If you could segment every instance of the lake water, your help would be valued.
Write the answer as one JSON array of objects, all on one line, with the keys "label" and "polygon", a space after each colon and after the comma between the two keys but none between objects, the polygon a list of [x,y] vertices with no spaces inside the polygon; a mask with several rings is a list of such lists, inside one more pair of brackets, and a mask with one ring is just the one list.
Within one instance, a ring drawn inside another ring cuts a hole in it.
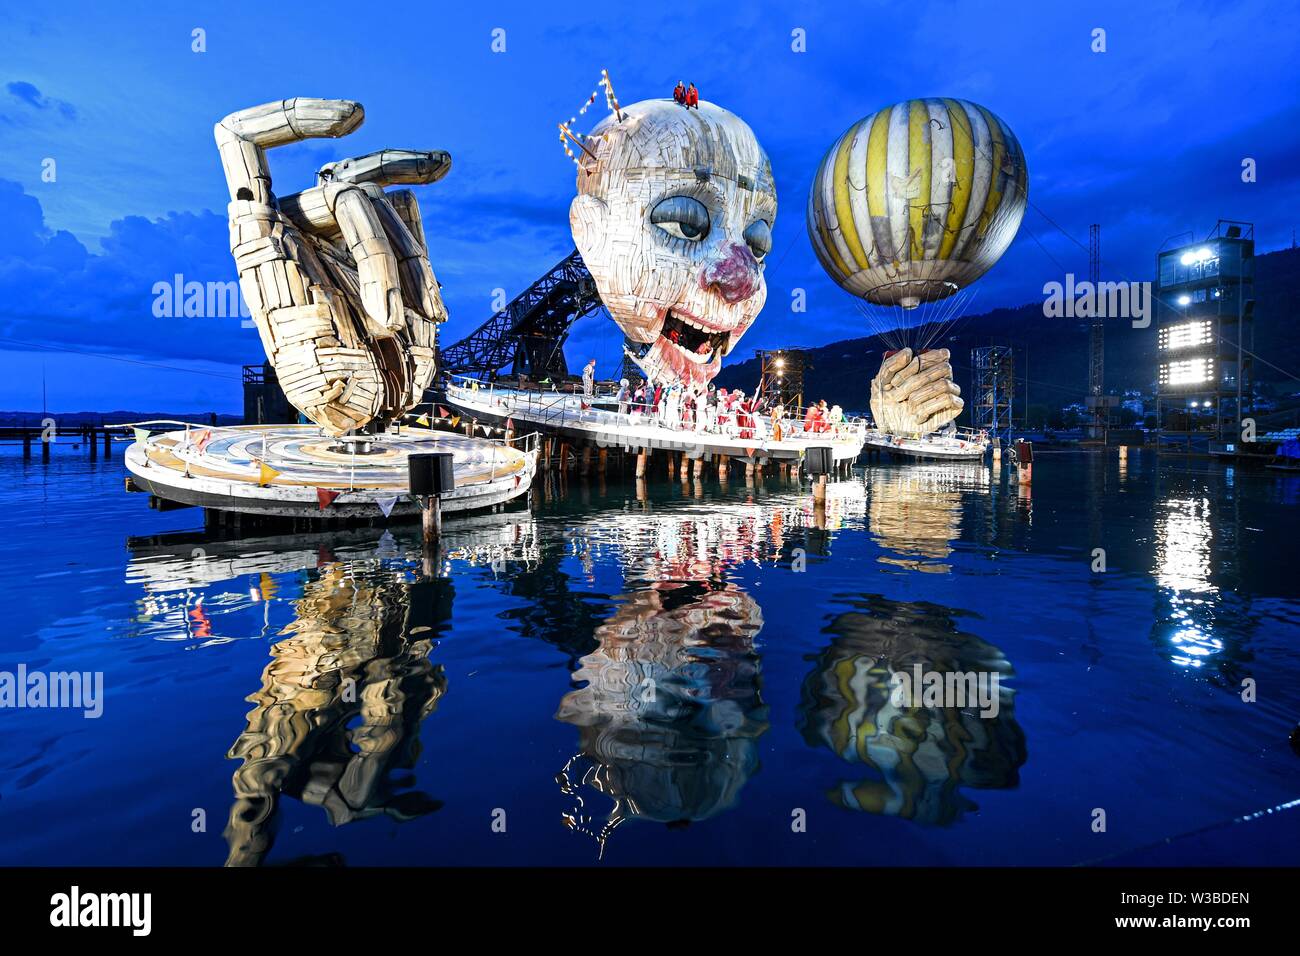
[{"label": "lake water", "polygon": [[[1266,831],[1225,824],[1300,796],[1300,758],[1287,740],[1300,716],[1300,479],[1174,458],[1039,454],[1032,495],[985,467],[873,465],[832,486],[825,514],[815,511],[806,486],[767,478],[759,487],[652,483],[641,501],[632,482],[568,479],[535,508],[448,522],[442,575],[425,579],[411,526],[222,540],[204,538],[199,510],[157,512],[124,491],[120,445],[107,462],[60,443],[49,465],[0,449],[0,595],[6,612],[0,671],[103,673],[102,717],[71,709],[0,709],[0,864],[189,864],[327,862],[366,864],[1059,864],[1149,860],[1157,847],[1182,847],[1182,862],[1204,862],[1196,833],[1245,833],[1211,851],[1238,863],[1294,863],[1300,810],[1278,810]],[[894,699],[897,673],[997,675],[989,709]]]}]

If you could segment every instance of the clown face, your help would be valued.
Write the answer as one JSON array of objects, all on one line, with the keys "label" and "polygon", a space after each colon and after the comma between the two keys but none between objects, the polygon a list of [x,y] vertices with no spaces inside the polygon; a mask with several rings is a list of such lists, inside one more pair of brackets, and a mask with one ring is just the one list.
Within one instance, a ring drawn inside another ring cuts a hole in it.
[{"label": "clown face", "polygon": [[640,362],[649,379],[703,389],[757,316],[767,297],[762,264],[769,250],[777,203],[769,161],[748,126],[736,116],[707,102],[690,111],[669,100],[652,100],[623,108],[621,119],[610,115],[585,140],[596,156],[582,156],[570,219],[575,242],[608,310],[629,340],[652,346]]}]

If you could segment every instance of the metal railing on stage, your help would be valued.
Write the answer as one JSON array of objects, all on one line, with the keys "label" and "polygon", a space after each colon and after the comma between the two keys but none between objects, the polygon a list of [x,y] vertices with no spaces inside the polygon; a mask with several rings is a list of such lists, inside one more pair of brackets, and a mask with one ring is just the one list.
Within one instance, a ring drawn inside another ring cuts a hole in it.
[{"label": "metal railing on stage", "polygon": [[[589,395],[584,392],[544,391],[514,388],[464,375],[451,375],[450,389],[460,392],[465,400],[471,402],[479,395],[496,416],[517,414],[531,423],[549,427],[561,427],[574,423],[586,425],[605,424],[633,427],[654,427],[677,433],[713,435],[731,439],[751,440],[736,433],[747,430],[755,432],[753,440],[774,440],[770,414],[733,409],[728,411],[725,427],[685,425],[675,427],[664,422],[657,406],[630,398],[620,401],[614,389],[599,386]],[[866,434],[870,424],[864,418],[848,415],[836,421],[807,422],[807,407],[789,409],[783,417],[782,441],[816,441],[859,439]],[[754,422],[753,426],[741,426],[736,420],[741,414]],[[603,407],[612,404],[617,408]]]}]

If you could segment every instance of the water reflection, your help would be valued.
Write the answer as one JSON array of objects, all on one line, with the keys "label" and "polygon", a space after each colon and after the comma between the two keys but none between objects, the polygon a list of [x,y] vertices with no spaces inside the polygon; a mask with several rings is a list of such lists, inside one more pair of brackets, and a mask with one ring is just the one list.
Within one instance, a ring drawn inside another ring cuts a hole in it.
[{"label": "water reflection", "polygon": [[[441,802],[415,786],[413,772],[420,755],[420,728],[448,687],[444,670],[428,658],[450,617],[455,588],[449,579],[416,578],[420,552],[406,530],[400,540],[390,531],[353,529],[224,541],[199,533],[180,533],[133,540],[127,579],[142,588],[135,621],[138,634],[160,640],[191,640],[199,647],[252,635],[247,617],[255,616],[260,635],[276,637],[258,689],[246,699],[255,706],[226,757],[242,761],[232,778],[234,798],[226,830],[229,866],[260,865],[273,846],[280,800],[285,795],[322,808],[332,826],[380,815],[405,822],[438,810]],[[537,531],[530,515],[461,517],[450,523],[443,542],[447,561],[468,567],[533,567],[538,559]],[[277,628],[270,622],[288,606],[289,621]],[[285,602],[281,591],[297,592],[300,579],[300,597]]]},{"label": "water reflection", "polygon": [[728,578],[728,571],[749,561],[774,560],[803,514],[778,507],[759,509],[747,504],[714,507],[706,514],[640,514],[632,521],[569,531],[570,549],[585,558],[620,556],[629,592],[619,596],[616,611],[595,629],[596,648],[581,658],[572,680],[582,685],[562,698],[555,718],[579,728],[579,749],[556,777],[571,806],[562,815],[565,825],[596,840],[600,858],[613,831],[630,818],[680,827],[712,817],[736,805],[741,789],[758,767],[758,739],[767,729],[768,708],[761,698],[760,659],[754,643],[764,624],[758,603]]},{"label": "water reflection", "polygon": [[[742,787],[759,766],[757,739],[767,730],[767,708],[760,697],[759,658],[753,643],[763,624],[758,603],[733,585],[715,579],[659,581],[626,596],[615,615],[597,629],[598,649],[583,657],[573,680],[585,684],[562,699],[555,718],[579,727],[579,751],[559,773],[558,783],[575,805],[563,816],[567,826],[596,838],[601,856],[609,835],[626,819],[650,820],[678,827],[711,817],[735,805]],[[586,804],[594,792],[613,805],[603,812]]]},{"label": "water reflection", "polygon": [[[925,602],[898,602],[874,594],[848,601],[854,609],[837,615],[825,630],[834,636],[829,646],[817,656],[802,688],[799,727],[808,745],[827,748],[850,764],[862,764],[877,776],[842,783],[828,795],[839,806],[943,827],[976,807],[959,788],[1008,789],[1018,786],[1018,770],[1027,758],[1024,734],[1014,717],[1014,692],[1002,682],[1014,674],[1002,651],[973,635],[958,630],[957,611]],[[997,716],[981,717],[976,707],[898,706],[891,699],[891,674],[901,671],[911,674],[918,664],[924,673],[997,673],[1000,685]]]},{"label": "water reflection", "polygon": [[880,563],[928,573],[949,573],[952,567],[943,561],[952,554],[952,542],[961,536],[963,492],[989,487],[988,471],[980,465],[945,464],[937,465],[914,464],[907,467],[875,468],[868,472],[869,503],[868,511],[871,534],[886,552],[878,557]]},{"label": "water reflection", "polygon": [[1154,639],[1172,663],[1191,670],[1212,669],[1216,681],[1221,675],[1234,685],[1238,681],[1238,666],[1245,658],[1241,631],[1251,625],[1240,598],[1218,586],[1214,578],[1233,575],[1236,563],[1235,521],[1217,519],[1211,503],[1207,496],[1176,494],[1157,502],[1153,574],[1159,587],[1162,600],[1154,627]]},{"label": "water reflection", "polygon": [[411,789],[411,780],[393,781],[393,772],[413,769],[419,756],[419,728],[448,687],[442,668],[428,661],[438,626],[450,617],[453,585],[444,579],[411,583],[378,560],[327,564],[294,603],[297,618],[285,628],[262,675],[261,687],[247,700],[255,706],[228,756],[243,762],[232,778],[235,797],[225,834],[229,845],[228,865],[257,865],[272,847],[278,802],[283,794],[322,808],[334,826],[382,813],[399,820],[409,820],[436,810],[441,804],[426,793]]}]

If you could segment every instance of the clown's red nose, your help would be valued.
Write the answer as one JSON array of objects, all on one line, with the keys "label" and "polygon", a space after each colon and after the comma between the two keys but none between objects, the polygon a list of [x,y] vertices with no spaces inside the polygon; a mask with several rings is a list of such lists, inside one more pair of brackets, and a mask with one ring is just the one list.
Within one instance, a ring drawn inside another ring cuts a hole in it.
[{"label": "clown's red nose", "polygon": [[760,282],[758,263],[746,245],[731,242],[722,256],[709,263],[701,273],[700,284],[706,291],[712,288],[730,305],[749,298],[757,292]]}]

